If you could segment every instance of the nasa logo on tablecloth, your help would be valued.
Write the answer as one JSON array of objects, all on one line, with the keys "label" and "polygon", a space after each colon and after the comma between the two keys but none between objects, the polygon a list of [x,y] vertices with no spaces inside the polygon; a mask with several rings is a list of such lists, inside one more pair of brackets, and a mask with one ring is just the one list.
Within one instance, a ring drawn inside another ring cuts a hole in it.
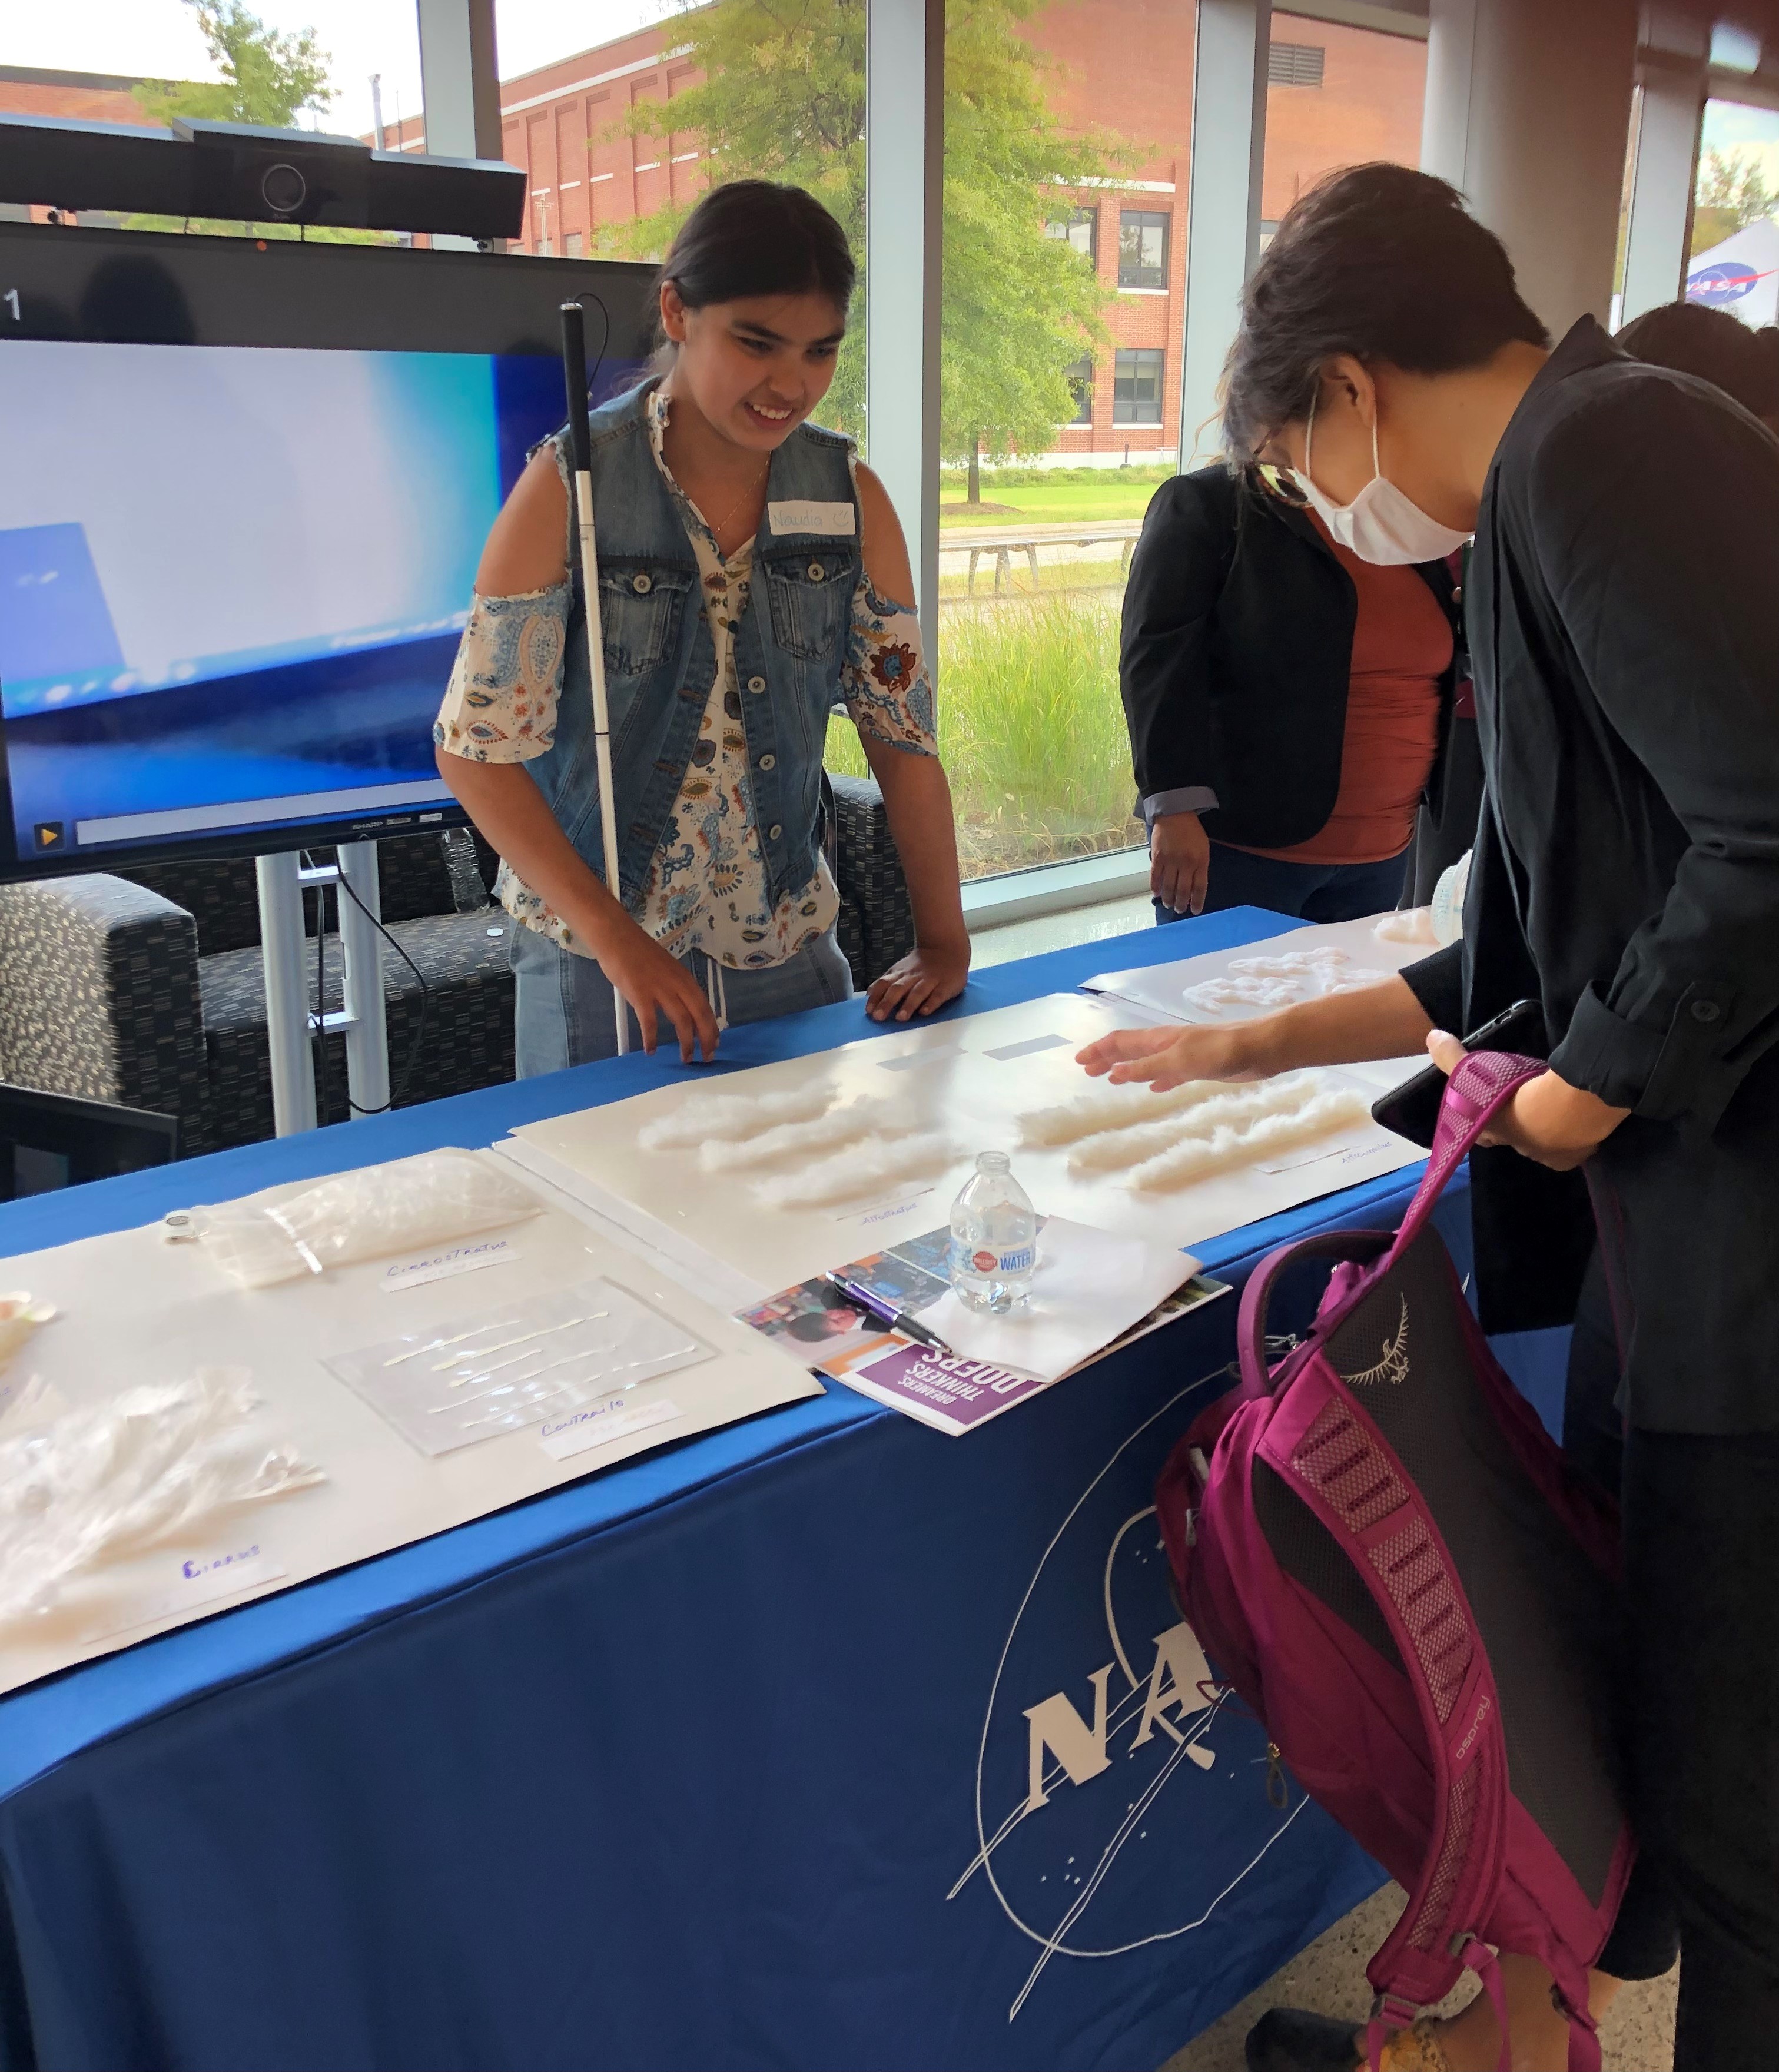
[{"label": "nasa logo on tablecloth", "polygon": [[1253,1870],[1306,1803],[1295,1789],[1284,1813],[1269,1803],[1264,1732],[1214,1684],[1201,1645],[1173,1600],[1152,1501],[1155,1482],[1167,1454],[1208,1396],[1205,1382],[1182,1392],[1132,1433],[1090,1480],[1050,1539],[1017,1610],[995,1671],[977,1756],[975,1843],[948,1898],[985,1880],[1011,1928],[1029,1939],[1030,1968],[1009,2011],[1016,2019],[1054,1960],[1113,1958],[1202,1928]]}]

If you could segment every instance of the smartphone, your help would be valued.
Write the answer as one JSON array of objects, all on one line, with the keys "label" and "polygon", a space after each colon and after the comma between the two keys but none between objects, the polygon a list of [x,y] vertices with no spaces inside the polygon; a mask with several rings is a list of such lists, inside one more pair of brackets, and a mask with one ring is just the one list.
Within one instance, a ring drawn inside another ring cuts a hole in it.
[{"label": "smartphone", "polygon": [[[1432,1063],[1374,1104],[1371,1112],[1374,1121],[1423,1148],[1432,1149],[1447,1079],[1445,1074]],[[1538,1001],[1522,999],[1462,1039],[1467,1050],[1489,1050],[1543,1058],[1548,1046],[1542,1006]]]}]

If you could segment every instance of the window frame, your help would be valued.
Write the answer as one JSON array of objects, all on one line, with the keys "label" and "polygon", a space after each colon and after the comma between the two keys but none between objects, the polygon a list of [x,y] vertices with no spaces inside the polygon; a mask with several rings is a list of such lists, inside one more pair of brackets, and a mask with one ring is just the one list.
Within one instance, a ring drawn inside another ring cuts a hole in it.
[{"label": "window frame", "polygon": [[[1118,347],[1114,352],[1112,421],[1114,428],[1126,429],[1163,426],[1165,418],[1167,353],[1163,347]],[[1133,394],[1120,397],[1120,387],[1127,382],[1133,387],[1146,376],[1152,377],[1156,387],[1152,405],[1143,402]],[[1124,414],[1129,410],[1153,407],[1153,416]],[[1127,372],[1120,372],[1120,363],[1132,363]]]},{"label": "window frame", "polygon": [[[1118,286],[1123,291],[1165,292],[1169,286],[1171,261],[1172,212],[1122,206],[1120,210]],[[1127,255],[1127,236],[1134,228],[1138,253],[1145,232],[1156,232],[1160,238],[1160,259],[1157,265],[1129,259]]]},{"label": "window frame", "polygon": [[[1074,204],[1066,215],[1049,218],[1045,224],[1046,236],[1066,245],[1087,259],[1090,265],[1097,273],[1099,260],[1099,233],[1100,210],[1098,205]],[[1083,227],[1088,232],[1085,245],[1077,241],[1073,233]]]}]

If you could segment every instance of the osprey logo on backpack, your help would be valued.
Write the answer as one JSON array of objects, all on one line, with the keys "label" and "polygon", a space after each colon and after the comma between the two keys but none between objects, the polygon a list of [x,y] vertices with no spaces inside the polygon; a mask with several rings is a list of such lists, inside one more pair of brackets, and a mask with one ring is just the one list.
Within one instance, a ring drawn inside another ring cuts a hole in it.
[{"label": "osprey logo on backpack", "polygon": [[1360,1371],[1342,1374],[1341,1377],[1350,1386],[1363,1387],[1382,1382],[1400,1384],[1409,1376],[1407,1298],[1404,1295],[1400,1301],[1399,1326],[1393,1338],[1385,1342],[1382,1348],[1383,1357],[1375,1365]]}]

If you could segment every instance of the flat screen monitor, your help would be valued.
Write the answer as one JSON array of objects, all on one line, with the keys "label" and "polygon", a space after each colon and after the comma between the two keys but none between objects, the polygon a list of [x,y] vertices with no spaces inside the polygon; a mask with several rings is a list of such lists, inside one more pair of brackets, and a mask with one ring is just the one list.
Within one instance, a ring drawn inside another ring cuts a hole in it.
[{"label": "flat screen monitor", "polygon": [[[461,821],[434,765],[430,730],[466,617],[482,542],[529,448],[564,419],[558,309],[570,297],[595,297],[610,321],[595,402],[639,379],[652,332],[652,269],[639,264],[0,223],[0,877],[21,878],[182,854],[263,853]],[[605,327],[588,300],[590,358]]]}]

